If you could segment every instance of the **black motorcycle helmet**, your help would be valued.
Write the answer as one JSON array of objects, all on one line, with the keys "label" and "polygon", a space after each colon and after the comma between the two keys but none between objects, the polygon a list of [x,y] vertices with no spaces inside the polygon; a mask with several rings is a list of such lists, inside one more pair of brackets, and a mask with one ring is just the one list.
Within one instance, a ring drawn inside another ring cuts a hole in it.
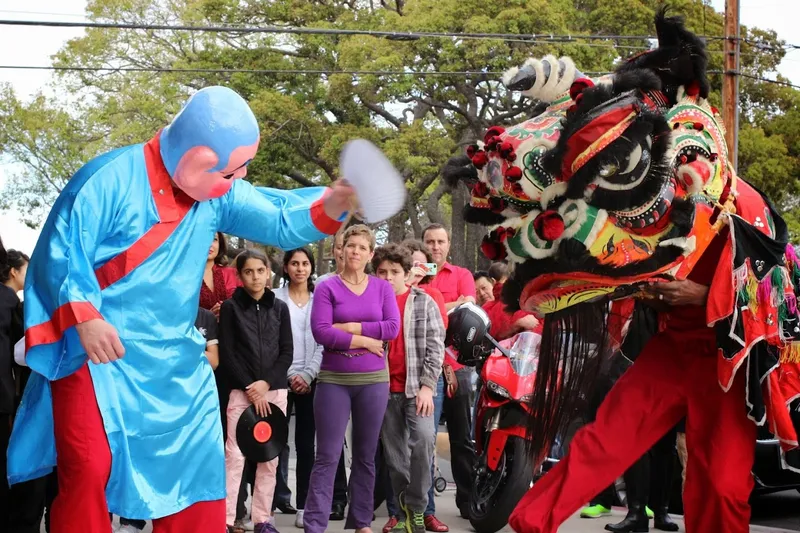
[{"label": "black motorcycle helmet", "polygon": [[445,345],[451,346],[457,351],[459,364],[473,366],[485,358],[493,349],[494,343],[489,334],[491,322],[485,311],[475,304],[468,302],[453,309],[449,314],[449,322],[446,334]]}]

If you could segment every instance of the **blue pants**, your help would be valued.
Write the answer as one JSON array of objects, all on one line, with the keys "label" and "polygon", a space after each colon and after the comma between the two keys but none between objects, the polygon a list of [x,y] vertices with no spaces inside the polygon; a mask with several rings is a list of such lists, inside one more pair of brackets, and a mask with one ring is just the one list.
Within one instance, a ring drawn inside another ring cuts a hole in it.
[{"label": "blue pants", "polygon": [[[434,420],[435,432],[438,433],[439,424],[442,414],[444,398],[444,378],[440,376],[437,386],[436,394],[433,399],[434,401]],[[386,492],[386,505],[389,516],[399,517],[400,513],[399,504],[392,490],[391,483],[387,481],[385,490]],[[435,478],[435,469],[434,464],[435,462],[432,457],[431,468],[431,475],[432,481],[431,486],[428,492],[428,504],[424,514],[427,516],[431,516],[435,515],[435,501],[433,481]]]}]

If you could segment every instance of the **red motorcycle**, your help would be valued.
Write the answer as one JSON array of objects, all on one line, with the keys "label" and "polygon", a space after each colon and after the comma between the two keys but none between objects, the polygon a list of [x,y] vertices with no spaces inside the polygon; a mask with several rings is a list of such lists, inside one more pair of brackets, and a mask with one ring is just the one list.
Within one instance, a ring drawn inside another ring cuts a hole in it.
[{"label": "red motorcycle", "polygon": [[[540,335],[528,331],[499,343],[488,334],[490,322],[483,310],[472,304],[464,304],[451,312],[448,330],[448,343],[458,350],[459,363],[476,367],[479,377],[478,396],[473,425],[477,459],[474,471],[474,480],[469,505],[469,519],[477,533],[493,533],[505,527],[512,512],[519,501],[532,485],[534,474],[526,438],[526,420],[531,414],[529,406],[530,395],[533,390],[537,367]],[[547,460],[544,469],[551,465]]]}]

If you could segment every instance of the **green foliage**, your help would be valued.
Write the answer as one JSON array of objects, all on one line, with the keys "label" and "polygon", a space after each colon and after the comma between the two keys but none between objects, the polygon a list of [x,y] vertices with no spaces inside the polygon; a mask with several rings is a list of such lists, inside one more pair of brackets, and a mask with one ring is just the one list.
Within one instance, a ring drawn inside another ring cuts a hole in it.
[{"label": "green foliage", "polygon": [[[532,57],[570,55],[583,72],[607,72],[619,61],[650,45],[648,40],[602,40],[563,42],[526,42],[445,38],[395,39],[356,35],[313,35],[102,29],[88,29],[82,37],[71,40],[53,59],[59,66],[271,70],[465,71],[486,72],[474,76],[355,75],[182,72],[70,72],[58,77],[57,88],[67,91],[67,99],[59,103],[39,98],[23,105],[7,92],[0,107],[0,151],[23,169],[3,195],[36,222],[78,164],[111,147],[148,140],[169,120],[193,91],[212,84],[227,84],[248,99],[262,127],[261,148],[249,171],[250,180],[270,186],[291,187],[328,183],[338,176],[338,154],[345,142],[357,136],[369,139],[381,146],[407,179],[408,208],[386,226],[390,239],[398,239],[432,219],[462,224],[459,206],[451,206],[447,189],[437,178],[446,159],[481,135],[490,124],[520,122],[533,106],[512,96],[501,87],[499,73]],[[519,34],[523,35],[654,34],[653,15],[661,3],[655,0],[394,0],[91,0],[88,7],[89,18],[103,22],[267,26]],[[749,80],[742,82],[742,139],[740,147],[740,172],[790,206],[796,195],[800,147],[799,92]],[[774,32],[744,28],[744,34],[756,44],[743,45],[742,71],[760,76],[773,74],[784,53]],[[672,0],[672,12],[687,15],[691,30],[708,35],[722,35],[723,17],[698,0]],[[456,261],[474,266],[476,243],[453,246]],[[721,40],[709,40],[710,70],[722,70]],[[722,85],[720,75],[710,77],[716,90]],[[717,92],[710,99],[719,106]]]}]

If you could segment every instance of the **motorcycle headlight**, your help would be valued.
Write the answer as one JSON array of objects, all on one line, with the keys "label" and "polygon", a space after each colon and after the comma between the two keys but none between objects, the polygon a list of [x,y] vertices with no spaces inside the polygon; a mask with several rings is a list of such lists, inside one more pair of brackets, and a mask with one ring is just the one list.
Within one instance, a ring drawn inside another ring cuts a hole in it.
[{"label": "motorcycle headlight", "polygon": [[509,392],[503,387],[493,382],[489,381],[487,384],[488,389],[493,393],[497,395],[501,396],[505,398],[511,398]]}]

